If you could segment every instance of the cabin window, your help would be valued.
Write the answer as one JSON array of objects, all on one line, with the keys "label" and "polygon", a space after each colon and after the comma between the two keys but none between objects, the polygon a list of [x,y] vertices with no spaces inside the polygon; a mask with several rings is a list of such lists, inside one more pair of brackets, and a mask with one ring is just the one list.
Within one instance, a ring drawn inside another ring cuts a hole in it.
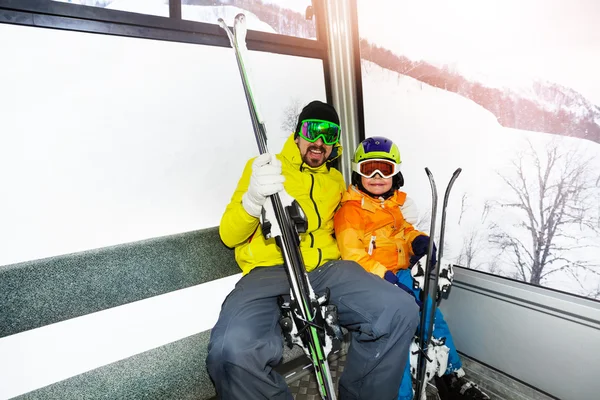
[{"label": "cabin window", "polygon": [[[397,142],[402,156],[406,191],[419,205],[422,216],[419,228],[429,231],[431,192],[424,168],[432,170],[438,186],[438,223],[445,186],[455,168],[463,168],[449,200],[444,257],[461,266],[594,299],[600,299],[600,83],[597,73],[600,69],[600,28],[593,16],[598,14],[597,4],[588,1],[534,2],[526,6],[517,1],[497,1],[492,12],[490,3],[477,1],[449,2],[442,0],[430,2],[387,0],[358,0],[358,12],[366,136],[384,135]],[[393,15],[393,22],[384,18]]]},{"label": "cabin window", "polygon": [[311,0],[280,1],[272,0],[182,0],[182,19],[204,22],[211,22],[219,17],[231,22],[237,13],[244,12],[247,18],[248,29],[284,35],[316,40],[316,29],[315,18],[307,19],[306,14],[307,7],[311,6]]},{"label": "cabin window", "polygon": [[102,8],[114,10],[124,11],[157,16],[169,17],[169,0],[52,0],[58,2]]},{"label": "cabin window", "polygon": [[[235,188],[247,160],[259,154],[233,50],[227,47],[101,34],[0,23],[0,43],[9,56],[0,66],[0,75],[8,77],[0,93],[0,107],[3,111],[0,153],[0,170],[11,172],[2,180],[0,202],[0,266],[216,226]],[[271,152],[278,152],[295,128],[296,119],[302,107],[313,99],[326,100],[324,61],[319,58],[248,50],[246,61],[260,113],[266,125]],[[279,44],[280,51],[294,53],[283,44]]]}]

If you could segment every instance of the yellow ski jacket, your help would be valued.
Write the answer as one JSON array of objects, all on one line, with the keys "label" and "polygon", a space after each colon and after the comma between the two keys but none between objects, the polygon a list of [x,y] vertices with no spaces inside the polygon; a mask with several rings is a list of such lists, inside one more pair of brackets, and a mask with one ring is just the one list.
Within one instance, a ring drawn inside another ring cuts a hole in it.
[{"label": "yellow ski jacket", "polygon": [[[333,217],[345,190],[345,184],[342,174],[334,168],[330,168],[326,165],[341,154],[341,146],[337,145],[330,160],[318,168],[312,168],[303,163],[300,152],[292,134],[285,143],[281,152],[277,157],[282,162],[282,173],[285,178],[284,187],[288,194],[298,201],[308,219],[308,228],[306,233],[300,234],[300,248],[307,271],[311,271],[329,261],[340,259],[340,253],[334,237]],[[241,199],[248,188],[252,171],[253,158],[247,163],[233,195],[221,219],[219,230],[222,241],[229,247],[235,247],[235,258],[244,275],[257,266],[268,266],[283,265],[283,256],[273,237],[266,241],[259,224],[259,219],[248,214],[243,207]]]}]

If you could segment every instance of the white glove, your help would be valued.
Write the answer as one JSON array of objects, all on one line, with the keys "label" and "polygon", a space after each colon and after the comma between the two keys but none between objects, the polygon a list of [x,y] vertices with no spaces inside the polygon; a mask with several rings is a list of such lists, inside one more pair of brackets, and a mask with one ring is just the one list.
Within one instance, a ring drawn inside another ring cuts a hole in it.
[{"label": "white glove", "polygon": [[252,165],[252,173],[249,186],[247,191],[242,197],[242,204],[247,213],[255,217],[260,217],[262,208],[266,201],[267,197],[282,190],[285,179],[281,171],[281,162],[275,156],[268,153],[264,153],[256,158]]}]

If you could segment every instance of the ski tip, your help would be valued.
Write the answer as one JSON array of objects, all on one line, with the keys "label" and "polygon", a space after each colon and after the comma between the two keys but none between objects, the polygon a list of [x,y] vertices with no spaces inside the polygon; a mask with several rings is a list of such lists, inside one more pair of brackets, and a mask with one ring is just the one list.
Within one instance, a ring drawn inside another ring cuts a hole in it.
[{"label": "ski tip", "polygon": [[456,180],[462,171],[462,168],[457,168],[452,175],[451,180],[452,181]]},{"label": "ski tip", "polygon": [[218,18],[218,20],[217,21],[221,28],[226,29],[228,28],[226,23],[223,18]]},{"label": "ski tip", "polygon": [[243,22],[245,19],[245,14],[243,13],[238,13],[235,17],[236,20],[241,21]]},{"label": "ski tip", "polygon": [[432,174],[428,167],[425,167],[425,171],[427,175],[431,176]]}]

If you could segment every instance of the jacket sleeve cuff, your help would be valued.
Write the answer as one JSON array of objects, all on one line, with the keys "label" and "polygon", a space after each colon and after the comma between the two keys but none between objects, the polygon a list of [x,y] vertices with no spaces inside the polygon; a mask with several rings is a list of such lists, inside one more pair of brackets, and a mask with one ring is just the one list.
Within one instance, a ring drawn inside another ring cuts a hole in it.
[{"label": "jacket sleeve cuff", "polygon": [[378,263],[377,264],[371,271],[373,274],[377,275],[381,278],[384,279],[384,277],[385,273],[389,270],[383,265]]}]

